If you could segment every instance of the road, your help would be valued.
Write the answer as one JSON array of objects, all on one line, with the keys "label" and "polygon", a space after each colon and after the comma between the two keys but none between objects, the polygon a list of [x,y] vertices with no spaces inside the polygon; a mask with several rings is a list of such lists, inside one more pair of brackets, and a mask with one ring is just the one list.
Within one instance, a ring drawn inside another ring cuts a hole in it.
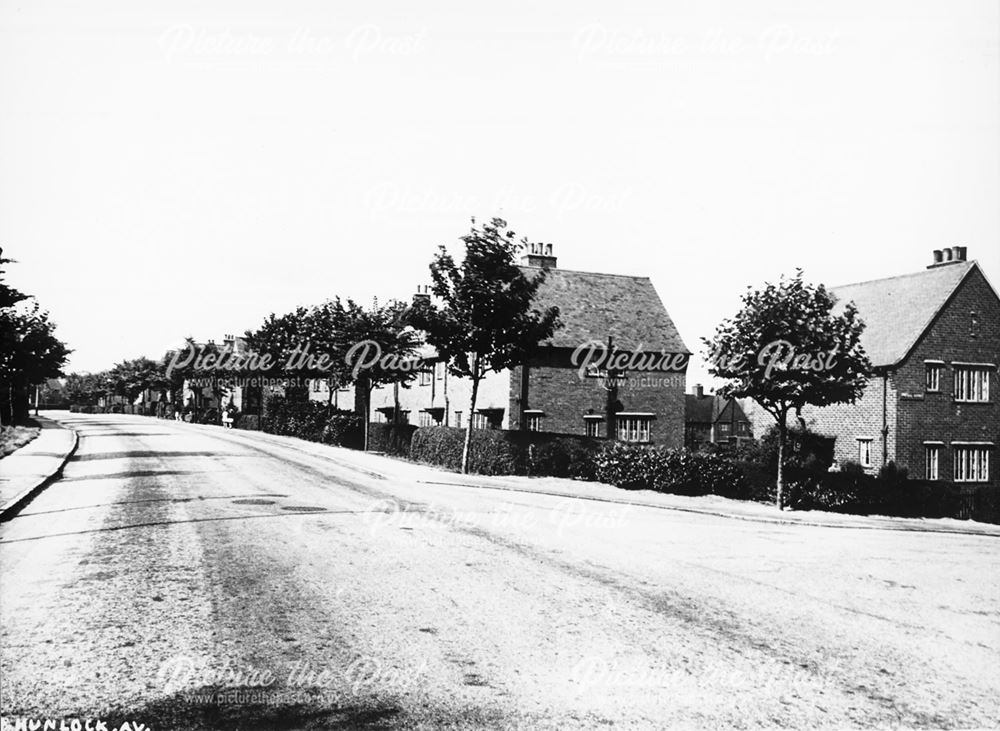
[{"label": "road", "polygon": [[0,530],[3,715],[139,721],[152,729],[243,728],[469,727],[516,728],[830,726],[997,727],[1000,721],[1000,541],[991,537],[777,525],[543,495],[387,480],[358,468],[343,449],[319,456],[260,435],[130,416],[66,414],[59,417],[81,433],[80,447],[62,477]]}]

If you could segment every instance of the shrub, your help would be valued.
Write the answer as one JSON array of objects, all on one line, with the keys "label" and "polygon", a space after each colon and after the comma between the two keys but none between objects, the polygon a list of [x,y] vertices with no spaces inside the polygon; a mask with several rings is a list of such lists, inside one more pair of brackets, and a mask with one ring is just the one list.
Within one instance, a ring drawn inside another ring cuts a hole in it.
[{"label": "shrub", "polygon": [[581,440],[568,437],[560,437],[546,443],[528,445],[527,454],[528,468],[531,474],[558,477],[565,477],[586,480],[594,480],[596,471],[595,457],[597,449]]},{"label": "shrub", "polygon": [[321,441],[326,444],[356,449],[363,449],[363,418],[351,413],[335,412],[327,418],[323,428]]},{"label": "shrub", "polygon": [[255,414],[239,414],[236,418],[233,424],[234,428],[248,430],[260,430],[260,417]]},{"label": "shrub", "polygon": [[749,491],[743,475],[738,466],[718,456],[664,448],[616,442],[596,456],[596,476],[599,480],[626,489],[648,489],[672,494],[695,495],[713,494],[730,497],[744,497]]},{"label": "shrub", "polygon": [[418,427],[410,424],[402,424],[375,423],[369,424],[368,437],[368,451],[375,451],[393,455],[406,457],[410,456],[412,438]]},{"label": "shrub", "polygon": [[[496,430],[478,430],[473,430],[470,446],[470,471],[486,475],[500,475],[521,474],[525,472],[524,450],[519,449],[506,435],[513,433]],[[411,439],[410,457],[415,460],[437,465],[456,470],[460,469],[465,433],[464,429],[453,427],[436,426],[418,428]]]}]

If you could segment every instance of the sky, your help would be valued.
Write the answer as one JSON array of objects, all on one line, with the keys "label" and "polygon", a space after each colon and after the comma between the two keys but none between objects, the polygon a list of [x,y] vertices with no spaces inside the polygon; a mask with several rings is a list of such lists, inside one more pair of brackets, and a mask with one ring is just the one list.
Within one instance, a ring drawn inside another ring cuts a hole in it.
[{"label": "sky", "polygon": [[[802,267],[808,280],[833,285],[917,271],[931,262],[932,249],[963,244],[996,286],[1000,284],[1000,7],[996,1],[674,2],[303,2],[64,2],[0,0],[0,245],[12,259],[7,282],[37,296],[74,352],[68,370],[101,370],[127,357],[157,357],[188,334],[205,341],[256,327],[266,315],[334,297],[405,299],[429,279],[428,265],[439,244],[453,245],[473,217],[503,216],[520,236],[552,244],[562,268],[649,276],[691,351],[737,308],[744,290]],[[700,359],[694,360],[687,382],[712,384]]]}]

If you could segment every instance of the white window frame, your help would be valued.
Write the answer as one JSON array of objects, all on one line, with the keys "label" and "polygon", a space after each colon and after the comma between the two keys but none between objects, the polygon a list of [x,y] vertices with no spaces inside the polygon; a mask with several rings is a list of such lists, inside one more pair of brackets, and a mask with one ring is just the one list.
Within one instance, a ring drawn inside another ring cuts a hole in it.
[{"label": "white window frame", "polygon": [[991,369],[988,365],[954,364],[954,401],[964,403],[988,403],[990,399],[989,387],[990,383]]},{"label": "white window frame", "polygon": [[937,393],[941,392],[941,378],[945,363],[943,361],[925,361],[925,392]]},{"label": "white window frame", "polygon": [[619,441],[634,443],[651,443],[651,424],[655,415],[644,413],[618,413],[616,417],[616,433]]},{"label": "white window frame", "polygon": [[539,410],[527,410],[524,412],[525,426],[526,430],[529,431],[538,432],[543,431],[542,426],[542,420],[544,417],[544,412]]},{"label": "white window frame", "polygon": [[431,413],[425,411],[421,411],[419,417],[419,427],[425,427],[434,426],[435,422]]},{"label": "white window frame", "polygon": [[473,419],[473,429],[482,430],[489,429],[490,427],[489,422],[485,414],[478,412],[473,414],[472,421]]},{"label": "white window frame", "polygon": [[453,416],[455,424],[454,424],[456,428],[462,428],[462,421],[463,411],[454,411]]},{"label": "white window frame", "polygon": [[427,368],[422,368],[419,372],[419,386],[430,386],[433,379],[433,375],[431,369]]},{"label": "white window frame", "polygon": [[873,438],[859,437],[856,440],[858,448],[858,463],[864,468],[873,468],[873,454],[872,450],[873,444]]},{"label": "white window frame", "polygon": [[955,482],[970,483],[980,483],[989,481],[989,466],[990,446],[982,444],[965,444],[953,442],[953,476]]},{"label": "white window frame", "polygon": [[604,420],[603,417],[597,416],[584,416],[585,428],[585,435],[589,437],[594,437],[598,438],[602,436],[601,431],[602,424]]},{"label": "white window frame", "polygon": [[940,480],[940,454],[944,443],[924,443],[925,457],[925,479],[933,481]]}]

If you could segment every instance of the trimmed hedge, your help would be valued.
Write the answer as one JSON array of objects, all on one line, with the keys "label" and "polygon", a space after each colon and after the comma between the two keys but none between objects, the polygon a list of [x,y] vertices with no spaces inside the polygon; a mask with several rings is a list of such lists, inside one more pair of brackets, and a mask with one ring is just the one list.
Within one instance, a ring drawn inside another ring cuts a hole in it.
[{"label": "trimmed hedge", "polygon": [[[293,400],[278,396],[267,400],[264,418],[255,420],[261,431],[268,433],[295,437],[311,441],[360,449],[363,444],[363,432],[362,419],[350,412],[342,412],[321,402]],[[245,421],[250,417],[242,416],[237,421],[238,428],[252,428],[253,421]]]},{"label": "trimmed hedge", "polygon": [[409,424],[370,423],[368,430],[368,450],[404,457],[410,457],[412,437],[419,427]]},{"label": "trimmed hedge", "polygon": [[[525,457],[524,452],[503,435],[511,432],[473,429],[470,445],[469,470],[486,475],[525,474]],[[432,464],[455,470],[460,470],[466,430],[458,427],[435,426],[418,428],[413,434],[410,449],[410,457],[415,460]]]},{"label": "trimmed hedge", "polygon": [[615,442],[596,456],[595,476],[598,480],[626,489],[649,489],[666,493],[686,495],[700,495],[711,494],[744,499],[750,492],[741,472],[733,463],[714,455],[619,442]]}]

